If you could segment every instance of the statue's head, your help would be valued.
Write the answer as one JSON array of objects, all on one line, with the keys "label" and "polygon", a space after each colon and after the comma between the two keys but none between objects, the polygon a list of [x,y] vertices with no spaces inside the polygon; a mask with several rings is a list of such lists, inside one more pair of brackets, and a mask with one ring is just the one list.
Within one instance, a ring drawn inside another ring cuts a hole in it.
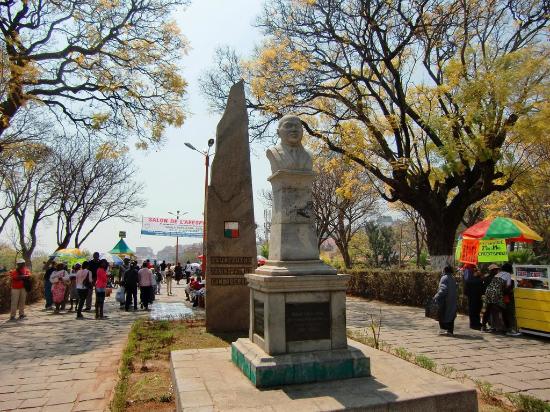
[{"label": "statue's head", "polygon": [[300,146],[303,135],[303,129],[301,121],[299,117],[294,115],[285,115],[280,119],[277,130],[277,134],[281,139],[282,143],[291,146]]}]

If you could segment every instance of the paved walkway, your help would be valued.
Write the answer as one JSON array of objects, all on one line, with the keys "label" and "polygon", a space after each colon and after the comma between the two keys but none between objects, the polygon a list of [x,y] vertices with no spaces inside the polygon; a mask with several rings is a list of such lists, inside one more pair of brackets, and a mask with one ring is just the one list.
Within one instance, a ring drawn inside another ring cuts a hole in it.
[{"label": "paved walkway", "polygon": [[459,315],[455,323],[455,337],[438,336],[438,323],[425,317],[423,308],[390,305],[380,302],[348,297],[347,306],[347,320],[349,328],[370,328],[372,314],[378,319],[381,311],[382,325],[379,339],[395,347],[402,347],[416,354],[423,354],[432,359],[439,365],[446,365],[464,373],[470,378],[483,380],[492,384],[494,388],[511,393],[520,392],[530,394],[550,402],[550,339],[525,335],[513,337],[484,333],[469,329],[468,316]]},{"label": "paved walkway", "polygon": [[[119,363],[129,330],[134,320],[141,316],[146,316],[145,312],[120,312],[114,294],[105,301],[105,314],[110,318],[103,320],[95,320],[93,313],[85,313],[86,320],[76,320],[73,312],[55,315],[50,311],[43,311],[43,303],[28,306],[26,312],[28,319],[14,323],[8,322],[9,314],[0,315],[0,399],[0,411],[18,410],[55,412],[60,411],[100,411],[107,410],[111,395],[116,383]],[[159,302],[182,302],[184,298],[183,284],[177,287],[174,282],[175,296],[156,296]],[[161,292],[166,293],[165,284]]]}]

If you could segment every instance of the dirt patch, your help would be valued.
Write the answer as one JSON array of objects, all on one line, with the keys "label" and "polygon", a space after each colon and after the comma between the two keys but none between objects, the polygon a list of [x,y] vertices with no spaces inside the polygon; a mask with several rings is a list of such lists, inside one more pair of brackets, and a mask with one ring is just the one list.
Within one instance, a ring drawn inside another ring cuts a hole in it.
[{"label": "dirt patch", "polygon": [[127,406],[126,411],[131,412],[156,411],[154,412],[171,412],[175,411],[175,405],[172,403],[144,402],[146,403],[131,404]]}]

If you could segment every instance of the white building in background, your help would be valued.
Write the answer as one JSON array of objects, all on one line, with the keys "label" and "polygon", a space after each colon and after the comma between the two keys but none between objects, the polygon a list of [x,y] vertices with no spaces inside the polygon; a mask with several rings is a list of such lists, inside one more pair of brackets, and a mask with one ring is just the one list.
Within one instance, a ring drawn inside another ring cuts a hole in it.
[{"label": "white building in background", "polygon": [[151,247],[136,247],[136,251],[135,253],[138,260],[153,259],[157,256],[156,255]]},{"label": "white building in background", "polygon": [[381,216],[376,219],[376,223],[378,226],[387,227],[391,226],[394,224],[394,220],[391,216],[385,215],[383,216]]}]

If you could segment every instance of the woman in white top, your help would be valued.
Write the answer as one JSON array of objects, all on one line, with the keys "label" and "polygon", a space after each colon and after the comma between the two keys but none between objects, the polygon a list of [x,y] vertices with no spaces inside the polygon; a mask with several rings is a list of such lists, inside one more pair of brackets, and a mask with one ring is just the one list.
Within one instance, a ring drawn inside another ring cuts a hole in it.
[{"label": "woman in white top", "polygon": [[88,294],[88,289],[92,287],[92,283],[93,279],[92,276],[92,272],[88,268],[88,260],[82,263],[82,268],[77,272],[76,277],[76,286],[78,295],[77,312],[76,319],[83,319],[82,310],[85,303],[86,298]]}]

